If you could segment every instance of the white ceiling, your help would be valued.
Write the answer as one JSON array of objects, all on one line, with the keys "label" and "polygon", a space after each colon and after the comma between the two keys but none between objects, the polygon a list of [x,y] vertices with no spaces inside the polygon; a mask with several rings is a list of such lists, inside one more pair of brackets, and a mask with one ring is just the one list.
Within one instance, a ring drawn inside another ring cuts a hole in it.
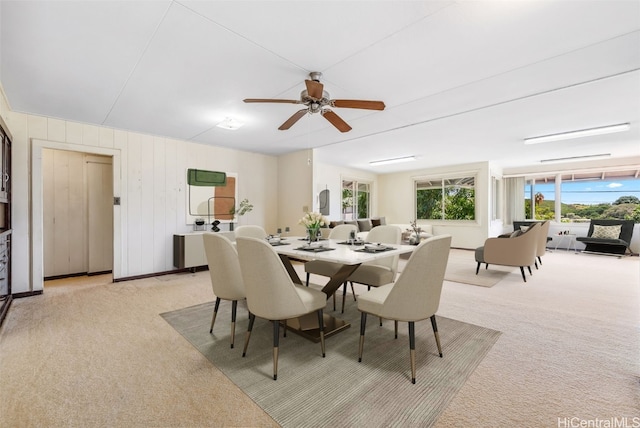
[{"label": "white ceiling", "polygon": [[[375,172],[388,172],[491,160],[507,168],[535,164],[544,159],[610,153],[615,157],[640,156],[640,2],[635,0],[568,1],[178,1],[0,1],[0,78],[12,110],[135,131],[206,144],[275,155],[320,146],[317,156],[322,161]],[[354,128],[343,135],[319,115],[305,116],[287,132],[276,129],[301,106],[290,104],[244,104],[243,98],[298,98],[310,71],[323,72],[322,82],[332,98],[383,100],[387,106],[385,111],[333,109]],[[630,132],[527,146],[521,140],[526,137],[627,122],[632,123]],[[414,155],[417,162],[370,168],[368,161]],[[234,132],[214,126],[228,116],[247,123]]]}]

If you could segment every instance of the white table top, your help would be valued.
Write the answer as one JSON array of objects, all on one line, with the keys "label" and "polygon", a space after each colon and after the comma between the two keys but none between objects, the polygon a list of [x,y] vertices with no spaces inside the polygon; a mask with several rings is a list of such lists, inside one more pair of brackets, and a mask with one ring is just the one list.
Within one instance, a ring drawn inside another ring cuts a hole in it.
[{"label": "white table top", "polygon": [[319,260],[350,265],[358,264],[392,256],[413,252],[416,247],[411,245],[389,245],[395,249],[391,250],[378,252],[358,252],[353,250],[364,249],[363,245],[356,246],[352,245],[338,244],[345,240],[321,240],[320,244],[330,248],[334,248],[334,250],[319,252],[315,252],[300,250],[296,249],[307,244],[306,240],[299,240],[303,237],[288,237],[281,241],[290,245],[279,245],[273,247],[278,253],[290,257],[308,261],[313,260]]}]

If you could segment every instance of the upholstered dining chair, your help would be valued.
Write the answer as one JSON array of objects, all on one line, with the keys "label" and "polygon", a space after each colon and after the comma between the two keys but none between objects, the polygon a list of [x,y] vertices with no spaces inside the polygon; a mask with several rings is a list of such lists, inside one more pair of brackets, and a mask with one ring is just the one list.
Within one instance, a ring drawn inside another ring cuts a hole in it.
[{"label": "upholstered dining chair", "polygon": [[234,347],[235,328],[237,308],[238,301],[245,299],[245,294],[244,285],[240,270],[238,255],[232,242],[224,236],[217,233],[204,232],[203,236],[204,246],[210,275],[213,292],[216,297],[215,305],[210,328],[212,334],[221,299],[232,301],[231,326],[231,348]]},{"label": "upholstered dining chair", "polygon": [[[485,246],[475,249],[475,258],[477,263],[476,274],[478,274],[481,264],[485,262],[487,269],[489,264],[519,267],[524,281],[526,283],[526,276],[524,270],[525,265],[531,274],[531,265],[536,264],[536,255],[538,250],[539,234],[541,227],[540,223],[535,223],[529,227],[526,231],[516,236],[505,238],[498,237],[494,238],[488,238],[485,242]],[[517,234],[518,230],[513,232]]]},{"label": "upholstered dining chair", "polygon": [[235,234],[236,238],[239,237],[252,237],[262,239],[266,239],[267,235],[266,231],[262,227],[255,225],[243,225],[235,228]]},{"label": "upholstered dining chair", "polygon": [[[358,267],[348,279],[353,287],[353,282],[357,283],[367,285],[369,290],[373,287],[378,287],[393,282],[397,274],[399,257],[397,255],[380,259],[373,262],[365,263]],[[381,225],[371,229],[367,236],[366,241],[373,243],[380,243],[394,245],[399,245],[401,241],[401,236],[402,232],[400,227],[391,225]],[[342,308],[342,312],[344,312],[344,303],[345,299],[343,299]]]},{"label": "upholstered dining chair", "polygon": [[[306,285],[309,286],[310,275],[314,274],[327,277],[331,277],[337,273],[340,268],[340,264],[318,260],[314,260],[305,263],[304,267],[306,274]],[[341,240],[348,240],[352,233],[357,234],[358,230],[357,226],[350,224],[341,224],[332,228],[328,236],[328,239]],[[343,289],[343,300],[346,295],[346,287],[347,283],[345,282]],[[335,310],[336,297],[334,292],[333,297],[333,309]],[[351,284],[352,292],[355,300],[357,299],[353,288],[353,284]]]},{"label": "upholstered dining chair", "polygon": [[395,282],[378,287],[359,296],[358,303],[358,309],[361,313],[360,340],[359,344],[358,361],[362,362],[367,313],[386,319],[394,320],[395,335],[397,339],[398,321],[408,322],[408,329],[410,350],[411,382],[416,383],[415,340],[415,322],[430,318],[438,350],[439,356],[443,357],[437,326],[435,314],[438,310],[444,277],[450,251],[451,235],[439,235],[428,239],[420,243],[409,259],[405,267]]},{"label": "upholstered dining chair", "polygon": [[323,320],[323,309],[326,305],[326,294],[313,288],[294,284],[282,261],[274,249],[263,239],[244,237],[237,237],[236,242],[249,312],[249,323],[242,356],[245,357],[256,316],[273,322],[273,378],[277,381],[279,342],[279,332],[280,322],[289,319],[316,312],[318,318],[322,356],[325,357],[325,346]]}]

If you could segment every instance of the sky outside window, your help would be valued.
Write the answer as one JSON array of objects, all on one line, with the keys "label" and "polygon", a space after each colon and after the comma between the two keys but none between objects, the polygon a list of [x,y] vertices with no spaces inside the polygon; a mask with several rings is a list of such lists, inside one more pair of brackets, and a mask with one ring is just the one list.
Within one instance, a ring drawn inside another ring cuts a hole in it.
[{"label": "sky outside window", "polygon": [[[566,204],[584,204],[589,205],[603,203],[612,203],[622,196],[634,196],[640,198],[640,179],[624,180],[616,179],[618,180],[580,181],[579,182],[563,181],[561,190],[562,194],[562,202]],[[536,183],[535,188],[536,193],[542,193],[546,201],[555,200],[555,183]],[[526,186],[526,199],[530,194],[530,185]]]}]

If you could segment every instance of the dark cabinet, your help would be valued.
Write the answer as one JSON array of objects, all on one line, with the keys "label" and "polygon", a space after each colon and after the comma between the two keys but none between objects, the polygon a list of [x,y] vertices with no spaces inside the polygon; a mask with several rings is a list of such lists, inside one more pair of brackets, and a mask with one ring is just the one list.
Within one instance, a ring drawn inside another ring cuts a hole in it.
[{"label": "dark cabinet", "polygon": [[5,317],[12,301],[11,282],[11,183],[11,143],[10,134],[0,116],[0,140],[1,144],[0,151],[0,229],[0,325]]}]

